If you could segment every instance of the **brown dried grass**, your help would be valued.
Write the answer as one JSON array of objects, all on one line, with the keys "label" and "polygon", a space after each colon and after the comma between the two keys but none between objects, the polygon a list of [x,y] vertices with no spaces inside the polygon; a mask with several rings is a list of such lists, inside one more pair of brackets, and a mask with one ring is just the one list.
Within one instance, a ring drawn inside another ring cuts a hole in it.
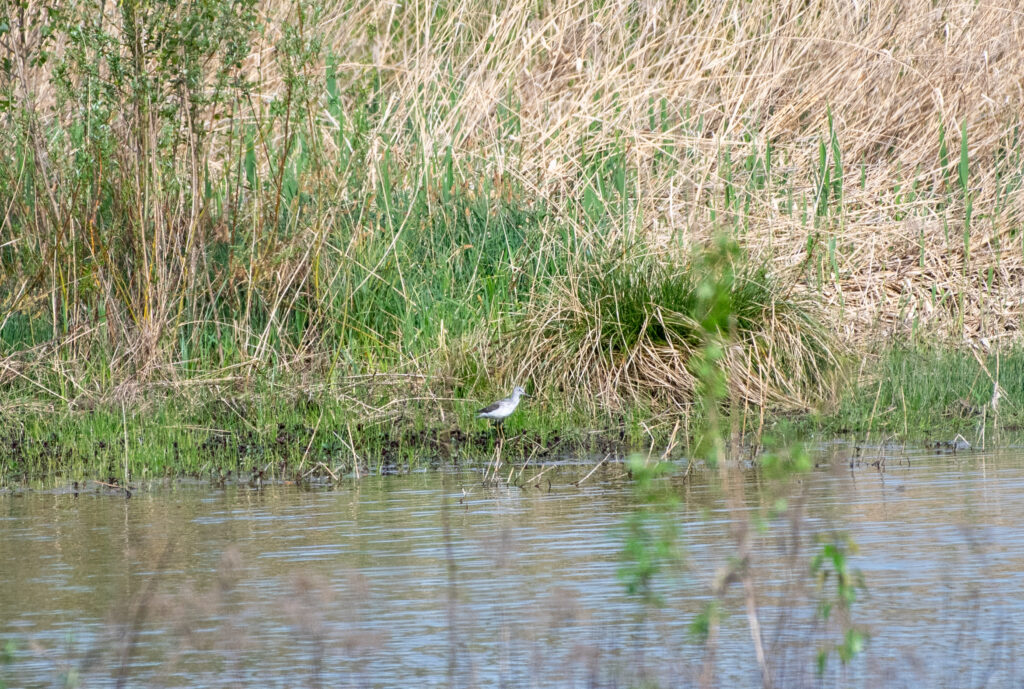
[{"label": "brown dried grass", "polygon": [[[409,157],[453,146],[463,161],[482,161],[496,177],[511,176],[548,202],[559,222],[574,222],[585,183],[579,141],[599,150],[626,140],[629,160],[637,171],[635,209],[639,227],[626,228],[656,242],[679,236],[686,245],[706,240],[715,229],[707,200],[722,193],[721,149],[771,146],[789,174],[789,189],[771,188],[751,199],[743,241],[752,252],[805,281],[807,230],[797,217],[778,212],[784,193],[814,198],[819,136],[827,134],[826,113],[831,109],[846,176],[841,212],[820,233],[837,239],[837,272],[819,288],[833,309],[834,323],[843,337],[863,344],[884,334],[906,334],[915,322],[958,339],[1015,338],[1024,304],[1022,249],[1015,235],[1023,218],[1019,193],[997,210],[996,155],[1021,122],[1024,100],[1024,10],[1007,2],[942,3],[888,0],[865,2],[640,3],[614,2],[598,7],[563,1],[492,6],[466,0],[454,3],[425,32],[424,5],[377,3],[358,11],[338,7],[323,21],[327,43],[355,56],[348,68],[354,77],[375,68],[393,81],[392,121],[413,120],[434,150],[406,152]],[[944,122],[951,167],[956,164],[961,124],[967,124],[974,213],[969,258],[963,248],[963,200],[952,205],[939,160],[939,128]],[[518,104],[523,152],[510,161],[510,142],[500,138],[497,111],[509,102]],[[650,128],[651,100],[665,101],[676,122],[667,132]],[[671,144],[678,167],[671,175],[658,173],[651,161]],[[380,32],[373,40],[359,38],[367,21],[388,23],[403,33]],[[912,201],[899,199],[895,186],[917,180],[921,193]],[[690,122],[704,119],[699,136],[684,121],[686,111]],[[934,305],[933,290],[947,296],[946,307]],[[458,90],[452,106],[441,107],[452,89]],[[863,167],[864,185],[855,184]]]},{"label": "brown dried grass", "polygon": [[[429,172],[449,146],[454,152],[460,183],[471,187],[484,175],[545,203],[551,228],[572,226],[586,247],[622,240],[656,250],[701,245],[729,223],[755,262],[770,261],[776,274],[823,298],[829,309],[823,314],[842,341],[866,348],[884,338],[908,335],[915,327],[959,342],[1015,340],[1024,307],[1024,248],[1021,244],[1022,200],[1015,191],[1000,201],[1001,183],[1024,176],[1019,167],[997,180],[997,156],[1020,126],[1024,103],[1024,11],[1012,4],[881,0],[851,3],[828,0],[746,3],[612,2],[595,5],[564,1],[500,3],[458,0],[447,4],[323,2],[318,15],[304,14],[302,31],[340,59],[340,97],[355,106],[370,76],[381,79],[381,108],[369,134],[372,159],[386,149],[410,174],[396,183],[411,189],[430,183]],[[310,279],[309,263],[341,211],[377,193],[377,170],[372,164],[363,189],[340,185],[341,170],[321,167],[309,183],[333,191],[314,227],[296,233],[274,258],[261,249],[249,272],[232,278],[266,289],[267,302],[284,311]],[[275,45],[300,16],[293,0],[269,0],[258,5],[264,22],[244,69],[255,85],[253,101],[239,106],[234,118],[258,120],[264,105],[287,90]],[[629,221],[591,226],[580,209],[589,178],[581,140],[590,152],[624,147],[631,172]],[[842,203],[815,227],[781,210],[787,197],[813,200],[818,190],[818,143],[827,133],[830,110],[845,174]],[[781,180],[773,178],[763,189],[751,190],[743,211],[723,213],[720,202],[731,175],[723,167],[723,150],[766,153],[770,145]],[[167,224],[166,254],[200,245],[219,229],[202,230],[203,209],[183,195],[143,220]],[[132,351],[156,348],[190,275],[183,271],[161,278],[144,303],[146,320]],[[210,133],[203,156],[214,174],[238,163],[224,111],[200,112]],[[51,112],[47,66],[25,66],[17,76],[16,92],[45,120],[67,115]],[[962,125],[968,130],[973,221],[965,250],[963,197],[952,188]],[[653,349],[636,376],[652,378],[655,389],[679,361]],[[332,122],[314,96],[309,127],[322,131],[326,155],[336,153]],[[515,141],[502,132],[502,112],[515,111],[521,132]],[[304,78],[317,85],[326,69],[323,59],[304,68]],[[55,217],[63,207],[60,179],[50,179]],[[651,107],[667,109],[668,128],[651,125]],[[950,154],[946,170],[938,163],[942,124]],[[257,356],[265,352],[268,333],[253,333]],[[836,243],[834,270],[823,254],[829,241]],[[45,294],[27,294],[21,303],[49,301]],[[913,180],[919,185],[913,200],[901,196]],[[116,9],[106,3],[107,20],[117,25]],[[269,144],[279,146],[285,133],[274,131]],[[541,307],[530,319],[553,318]],[[195,173],[183,159],[182,177]]]},{"label": "brown dried grass", "polygon": [[721,358],[730,403],[801,412],[831,397],[838,360],[847,348],[824,329],[821,303],[804,292],[788,288],[762,271],[740,264],[726,283],[700,255],[676,266],[652,265],[650,257],[615,266],[588,267],[554,287],[553,293],[538,294],[515,330],[506,334],[501,347],[511,380],[532,380],[540,390],[553,391],[572,405],[592,411],[621,408],[624,402],[654,403],[661,408],[685,410],[701,395],[702,360],[712,342],[700,315],[705,310],[696,295],[703,289],[712,290],[730,303],[728,320],[732,323]]}]

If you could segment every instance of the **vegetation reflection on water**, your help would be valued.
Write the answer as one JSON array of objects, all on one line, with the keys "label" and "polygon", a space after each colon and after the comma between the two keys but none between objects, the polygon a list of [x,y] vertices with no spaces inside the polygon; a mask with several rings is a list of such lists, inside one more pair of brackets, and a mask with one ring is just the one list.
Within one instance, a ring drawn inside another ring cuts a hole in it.
[{"label": "vegetation reflection on water", "polygon": [[[306,491],[287,486],[214,488],[185,484],[140,491],[129,500],[104,494],[28,493],[1,496],[0,616],[3,651],[0,685],[22,686],[750,686],[762,683],[739,586],[714,597],[716,582],[736,559],[736,513],[728,511],[721,478],[702,473],[664,481],[679,503],[670,510],[679,552],[651,577],[651,598],[629,594],[622,555],[639,502],[622,464],[613,462],[576,485],[588,470],[564,466],[528,488],[482,488],[478,474],[429,473],[364,479],[333,491]],[[741,490],[753,533],[750,562],[766,650],[776,686],[1009,685],[1015,676],[1016,621],[1024,612],[1024,543],[1018,525],[1024,509],[1024,472],[1019,451],[957,455],[916,454],[884,471],[848,465],[849,447],[824,448],[817,469],[779,491],[755,472],[745,472]],[[818,655],[843,639],[837,621],[821,614],[831,595],[810,572],[821,543],[849,543],[850,572],[861,571],[865,585],[851,610],[852,622],[870,641],[848,665],[831,656],[819,675]],[[700,622],[715,599],[720,623],[713,645],[701,636]]]}]

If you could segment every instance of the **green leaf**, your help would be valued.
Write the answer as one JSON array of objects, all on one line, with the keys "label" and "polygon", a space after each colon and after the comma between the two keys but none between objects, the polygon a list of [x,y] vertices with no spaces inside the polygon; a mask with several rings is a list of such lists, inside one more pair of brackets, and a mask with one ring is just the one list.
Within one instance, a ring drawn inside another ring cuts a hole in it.
[{"label": "green leaf", "polygon": [[958,180],[963,194],[966,199],[968,192],[969,158],[967,130],[967,124],[965,119],[962,123],[960,147],[960,158],[958,168]]}]

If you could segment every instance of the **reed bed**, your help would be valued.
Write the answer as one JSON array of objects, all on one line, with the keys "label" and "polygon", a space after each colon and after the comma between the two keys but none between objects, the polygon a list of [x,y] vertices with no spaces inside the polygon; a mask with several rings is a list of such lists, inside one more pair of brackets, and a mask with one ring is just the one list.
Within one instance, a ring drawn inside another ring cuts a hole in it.
[{"label": "reed bed", "polygon": [[676,408],[690,397],[693,373],[685,323],[698,315],[670,302],[713,239],[724,235],[739,246],[737,286],[756,287],[757,324],[744,331],[727,358],[734,399],[806,409],[827,397],[827,371],[848,346],[861,354],[894,337],[994,346],[1016,340],[1024,302],[1021,133],[1024,15],[1013,6],[986,1],[960,5],[913,1],[744,3],[526,2],[367,3],[224,0],[49,3],[32,0],[3,9],[0,157],[0,384],[12,391],[8,404],[57,406],[139,398],[146,391],[249,384],[256,378],[330,384],[379,371],[421,376],[427,386],[463,395],[533,376],[538,384],[561,385],[566,400],[597,399],[613,409],[638,398]]}]

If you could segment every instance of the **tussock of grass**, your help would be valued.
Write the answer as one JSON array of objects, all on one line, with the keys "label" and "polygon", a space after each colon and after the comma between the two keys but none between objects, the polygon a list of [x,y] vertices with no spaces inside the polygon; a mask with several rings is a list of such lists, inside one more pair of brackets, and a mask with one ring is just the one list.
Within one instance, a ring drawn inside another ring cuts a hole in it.
[{"label": "tussock of grass", "polygon": [[724,358],[733,400],[784,409],[807,409],[810,403],[822,399],[835,359],[836,345],[822,327],[821,312],[816,302],[780,283],[762,266],[743,265],[730,267],[720,300],[710,305],[700,291],[708,288],[709,272],[721,269],[695,256],[677,256],[675,262],[665,262],[665,257],[619,255],[580,268],[578,272],[551,283],[536,298],[508,342],[509,359],[519,362],[518,378],[532,378],[544,389],[556,389],[575,403],[616,407],[628,400],[646,399],[652,394],[666,404],[686,407],[694,400],[709,308],[723,309],[729,315],[730,333],[724,333],[732,343]]}]

